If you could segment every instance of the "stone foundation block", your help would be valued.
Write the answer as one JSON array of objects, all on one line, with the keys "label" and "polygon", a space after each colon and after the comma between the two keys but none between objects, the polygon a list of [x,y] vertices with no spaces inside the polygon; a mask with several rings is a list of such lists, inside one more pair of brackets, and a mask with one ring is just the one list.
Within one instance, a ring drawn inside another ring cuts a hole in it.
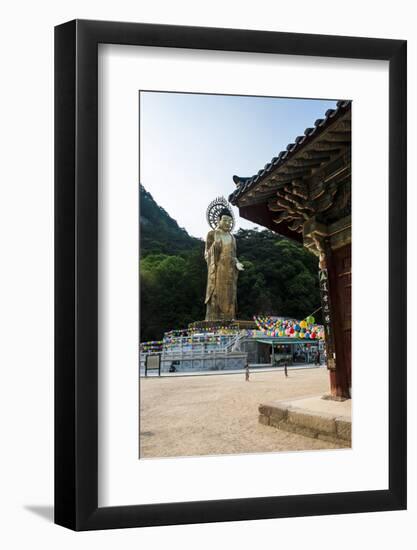
[{"label": "stone foundation block", "polygon": [[336,424],[334,418],[326,415],[311,412],[307,413],[296,410],[290,410],[288,412],[288,422],[308,428],[317,433],[334,434],[336,437]]},{"label": "stone foundation block", "polygon": [[351,440],[351,422],[341,418],[335,418],[337,436],[340,438],[350,442]]},{"label": "stone foundation block", "polygon": [[270,417],[263,414],[260,414],[258,419],[260,424],[266,425],[270,425]]},{"label": "stone foundation block", "polygon": [[348,417],[344,416],[338,416],[325,411],[316,411],[298,406],[300,402],[296,400],[296,404],[288,402],[276,402],[266,403],[259,405],[259,423],[273,427],[285,431],[302,435],[308,437],[318,439],[336,444],[341,447],[351,447],[351,423]]},{"label": "stone foundation block", "polygon": [[309,428],[302,426],[283,421],[278,425],[274,426],[284,431],[301,435],[312,438],[316,438],[317,436],[317,432]]},{"label": "stone foundation block", "polygon": [[323,441],[330,442],[336,444],[340,447],[344,447],[343,448],[351,446],[349,442],[337,437],[338,436],[333,436],[319,433],[316,438]]}]

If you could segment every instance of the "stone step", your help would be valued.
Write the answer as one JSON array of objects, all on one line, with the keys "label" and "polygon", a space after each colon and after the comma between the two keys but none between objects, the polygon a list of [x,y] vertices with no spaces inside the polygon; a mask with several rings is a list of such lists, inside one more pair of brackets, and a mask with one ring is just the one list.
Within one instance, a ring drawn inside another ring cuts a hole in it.
[{"label": "stone step", "polygon": [[323,402],[320,395],[316,397],[284,402],[272,402],[259,405],[259,420],[261,424],[310,437],[332,442],[338,444],[342,447],[351,447],[351,425],[350,402]]}]

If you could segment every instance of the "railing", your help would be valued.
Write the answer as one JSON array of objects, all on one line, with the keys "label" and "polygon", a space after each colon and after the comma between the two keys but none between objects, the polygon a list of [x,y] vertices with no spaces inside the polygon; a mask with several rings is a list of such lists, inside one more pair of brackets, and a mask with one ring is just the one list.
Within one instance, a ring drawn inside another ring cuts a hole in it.
[{"label": "railing", "polygon": [[[170,352],[165,351],[161,353],[161,373],[183,371],[196,371],[239,370],[245,367],[247,360],[247,353],[223,349],[221,350],[193,350]],[[147,358],[147,354],[141,352],[140,357],[140,361],[141,373],[145,368]]]}]

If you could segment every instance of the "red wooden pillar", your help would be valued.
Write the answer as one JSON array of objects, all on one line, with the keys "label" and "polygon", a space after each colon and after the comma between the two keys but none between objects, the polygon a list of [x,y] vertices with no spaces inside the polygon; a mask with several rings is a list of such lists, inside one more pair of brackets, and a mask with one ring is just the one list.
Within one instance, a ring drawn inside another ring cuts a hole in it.
[{"label": "red wooden pillar", "polygon": [[332,320],[336,358],[336,365],[334,370],[330,370],[330,392],[332,397],[338,399],[345,399],[351,397],[351,245],[349,244],[335,250],[329,251],[327,258],[327,264],[329,280],[329,288],[332,305]]}]

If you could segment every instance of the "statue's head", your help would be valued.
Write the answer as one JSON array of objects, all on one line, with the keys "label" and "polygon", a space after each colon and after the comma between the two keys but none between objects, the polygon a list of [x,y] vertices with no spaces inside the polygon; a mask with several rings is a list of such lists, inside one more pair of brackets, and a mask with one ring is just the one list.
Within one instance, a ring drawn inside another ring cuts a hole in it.
[{"label": "statue's head", "polygon": [[233,226],[233,218],[230,211],[229,210],[225,208],[220,212],[219,217],[218,227],[224,231],[229,232],[230,232]]},{"label": "statue's head", "polygon": [[231,232],[235,225],[235,221],[233,211],[230,204],[228,202],[224,197],[218,197],[210,203],[207,209],[206,214],[208,223],[212,230],[219,229],[227,232]]}]

